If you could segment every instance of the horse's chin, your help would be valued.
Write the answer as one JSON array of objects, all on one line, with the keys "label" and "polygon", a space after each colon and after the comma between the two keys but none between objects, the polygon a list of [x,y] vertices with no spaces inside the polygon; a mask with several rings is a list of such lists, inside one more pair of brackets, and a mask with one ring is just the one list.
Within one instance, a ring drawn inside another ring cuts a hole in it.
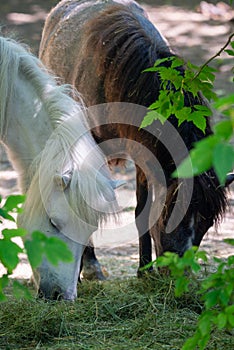
[{"label": "horse's chin", "polygon": [[161,233],[161,254],[162,254],[167,251],[170,252],[175,253],[182,257],[186,250],[190,249],[194,244],[194,232],[193,228],[191,228],[185,227],[187,228],[180,227],[180,228],[170,233],[166,233],[166,232]]},{"label": "horse's chin", "polygon": [[37,291],[37,297],[47,301],[51,300],[52,301],[62,300],[73,301],[77,298],[77,285],[80,272],[80,259],[78,258],[82,256],[82,251],[78,250],[75,255],[73,250],[73,254],[77,259],[77,261],[74,257],[74,261],[70,263],[64,263],[60,262],[57,266],[52,265],[45,259],[43,260],[41,265],[37,269],[33,271],[34,281]]},{"label": "horse's chin", "polygon": [[65,286],[61,286],[61,281],[56,282],[55,280],[53,284],[51,280],[50,281],[44,280],[45,281],[40,281],[39,287],[38,288],[37,297],[46,301],[60,301],[58,300],[74,301],[77,297],[77,286],[76,282],[73,286],[70,285],[66,288]]},{"label": "horse's chin", "polygon": [[41,286],[38,291],[37,297],[46,301],[59,301],[63,300],[65,301],[69,301],[74,302],[77,297],[77,293],[67,291],[63,292],[60,287],[56,287],[52,289],[46,289],[43,285],[43,287]]}]

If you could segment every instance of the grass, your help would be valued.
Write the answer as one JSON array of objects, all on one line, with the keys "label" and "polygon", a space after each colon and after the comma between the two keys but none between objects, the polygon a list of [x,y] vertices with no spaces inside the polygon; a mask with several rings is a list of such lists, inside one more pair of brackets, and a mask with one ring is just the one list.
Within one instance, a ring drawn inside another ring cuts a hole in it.
[{"label": "grass", "polygon": [[[173,285],[169,277],[162,277],[154,275],[149,278],[139,280],[133,277],[125,280],[119,280],[100,282],[84,282],[79,287],[79,296],[76,302],[45,302],[41,300],[16,300],[11,297],[5,302],[0,305],[0,350],[21,349],[37,349],[60,350],[66,349],[97,350],[120,350],[167,349],[176,350],[180,349],[185,340],[193,334],[199,314],[203,308],[196,293],[198,285],[194,284],[190,292],[181,298],[174,298]],[[221,349],[230,350],[234,348],[234,340],[232,335],[214,330],[208,349]]]}]

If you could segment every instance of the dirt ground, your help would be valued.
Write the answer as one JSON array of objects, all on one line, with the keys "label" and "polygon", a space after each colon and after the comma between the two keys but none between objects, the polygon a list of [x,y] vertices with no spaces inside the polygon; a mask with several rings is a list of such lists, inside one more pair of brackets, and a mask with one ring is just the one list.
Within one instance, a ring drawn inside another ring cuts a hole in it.
[{"label": "dirt ground", "polygon": [[[224,6],[218,7],[206,6],[200,13],[198,1],[147,1],[143,5],[152,21],[160,30],[168,40],[171,45],[180,55],[196,64],[200,64],[218,52],[225,43],[228,37],[234,30],[234,10]],[[127,185],[118,190],[119,203],[125,208],[123,212],[115,235],[111,235],[100,232],[94,237],[97,248],[97,253],[109,278],[130,276],[136,274],[138,259],[137,231],[134,222],[135,190],[134,166],[130,163],[126,170],[117,170],[115,176],[127,180]],[[14,32],[14,36],[31,47],[32,51],[37,54],[43,23],[49,10],[58,1],[52,0],[10,0],[0,2],[0,24],[5,35]],[[212,227],[203,241],[201,248],[207,250],[211,256],[219,256],[226,257],[234,252],[231,247],[222,242],[223,238],[234,237],[234,187],[232,186],[230,193],[230,208],[219,228],[217,234]],[[215,87],[218,94],[223,95],[234,91],[233,83],[231,81],[231,68],[233,63],[226,55],[221,55],[213,65],[219,69]],[[17,180],[17,175],[5,159],[5,155],[0,151],[0,194],[4,197],[13,193],[18,193]],[[24,256],[14,275],[16,277],[29,278],[31,271]],[[127,222],[129,229],[127,235],[123,229]]]}]

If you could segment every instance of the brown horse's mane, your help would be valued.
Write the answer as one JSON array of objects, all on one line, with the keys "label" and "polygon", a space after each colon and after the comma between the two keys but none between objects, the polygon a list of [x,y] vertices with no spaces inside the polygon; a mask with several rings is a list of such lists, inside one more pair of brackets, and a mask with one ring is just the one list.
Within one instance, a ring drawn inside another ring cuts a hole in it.
[{"label": "brown horse's mane", "polygon": [[[147,32],[140,22],[140,18],[144,18],[141,13],[133,12],[125,6],[119,5],[109,7],[87,23],[85,30],[86,48],[89,54],[93,56],[93,61],[97,62],[96,69],[97,73],[103,80],[106,101],[111,102],[122,101],[140,104],[148,107],[150,103],[154,102],[157,97],[151,92],[155,90],[154,85],[159,86],[159,81],[157,76],[152,74],[143,74],[142,71],[147,68],[152,66],[158,58],[168,57],[171,53],[170,49],[151,23],[148,20],[150,27]],[[142,86],[144,86],[144,95],[141,90]],[[155,35],[159,37],[155,41]]]},{"label": "brown horse's mane", "polygon": [[[142,72],[146,69],[153,66],[156,60],[173,56],[177,56],[169,46],[167,42],[149,20],[142,13],[122,5],[113,5],[102,11],[87,22],[84,28],[85,33],[84,38],[86,57],[92,57],[92,63],[94,64],[96,73],[101,82],[100,93],[102,100],[95,101],[99,103],[106,102],[128,102],[147,107],[158,99],[161,83],[158,74],[149,72]],[[169,121],[177,128],[189,150],[193,143],[204,137],[204,133],[191,123],[183,123],[182,127],[178,128],[176,118],[171,117]],[[198,104],[206,104],[205,100],[201,96],[195,97],[188,93],[185,93],[185,106],[191,106]],[[208,118],[207,121],[206,135],[212,134]],[[184,67],[180,67],[181,74],[183,74]],[[166,67],[167,62],[163,63]]]},{"label": "brown horse's mane", "polygon": [[[128,102],[133,103],[147,107],[155,101],[158,97],[160,89],[160,80],[158,74],[148,73],[142,73],[145,69],[153,66],[156,60],[176,55],[170,48],[165,40],[149,20],[141,14],[143,13],[121,5],[107,6],[107,8],[99,13],[85,25],[85,50],[88,56],[92,57],[92,61],[95,66],[96,74],[100,78],[102,89],[102,94],[103,102]],[[194,183],[194,193],[191,205],[196,212],[195,206],[204,203],[203,213],[205,217],[213,217],[217,223],[221,218],[227,204],[226,192],[225,188],[220,186],[216,175],[213,169],[196,177]],[[176,117],[171,116],[169,119],[177,129],[189,150],[193,147],[193,143],[212,133],[208,118],[205,134],[200,130],[191,122],[184,122],[179,128]],[[188,93],[185,93],[185,106],[191,106],[198,104],[207,104],[201,95],[195,97]],[[174,180],[169,179],[167,201],[173,203],[176,199],[176,188],[179,184]],[[147,146],[155,143],[155,136],[142,132],[141,138],[145,138]],[[163,158],[171,164],[169,157],[165,157],[165,151],[162,145],[162,149],[157,149],[157,155],[163,152]],[[166,162],[164,168],[169,175],[173,170],[173,166],[167,169]],[[162,219],[168,217],[167,209],[165,209]],[[185,69],[181,66],[181,75]],[[186,191],[186,181],[184,185]],[[119,133],[121,135],[121,129]]]}]

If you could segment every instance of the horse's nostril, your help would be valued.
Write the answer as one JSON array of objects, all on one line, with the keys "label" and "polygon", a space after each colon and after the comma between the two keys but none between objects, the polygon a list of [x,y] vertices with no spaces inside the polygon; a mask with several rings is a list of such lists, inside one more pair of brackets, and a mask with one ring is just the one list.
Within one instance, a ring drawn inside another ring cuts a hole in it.
[{"label": "horse's nostril", "polygon": [[64,297],[62,293],[61,294],[61,290],[60,292],[56,290],[56,291],[53,292],[52,295],[51,299],[55,301],[58,301],[63,299]]},{"label": "horse's nostril", "polygon": [[64,297],[63,293],[57,288],[51,291],[45,291],[41,289],[38,290],[37,298],[38,297],[40,299],[44,299],[46,301],[50,301],[48,300],[54,301],[58,301],[63,299]]},{"label": "horse's nostril", "polygon": [[37,294],[37,298],[40,299],[45,299],[45,295],[43,291],[40,289],[39,289]]}]

